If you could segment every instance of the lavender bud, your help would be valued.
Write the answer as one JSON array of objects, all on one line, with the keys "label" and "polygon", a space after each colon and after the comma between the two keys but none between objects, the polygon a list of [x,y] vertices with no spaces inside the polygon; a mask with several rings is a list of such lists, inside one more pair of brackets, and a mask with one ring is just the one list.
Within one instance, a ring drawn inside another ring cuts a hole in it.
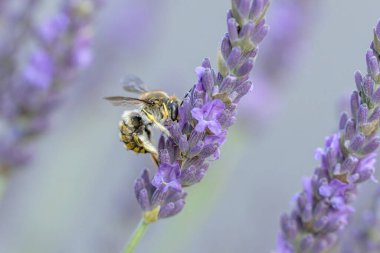
[{"label": "lavender bud", "polygon": [[223,93],[223,92],[230,93],[233,89],[235,86],[236,82],[236,78],[232,76],[228,76],[224,78],[220,86],[220,92]]},{"label": "lavender bud", "polygon": [[379,21],[377,25],[374,29],[374,33],[373,48],[379,55],[380,53],[380,23]]},{"label": "lavender bud", "polygon": [[172,216],[172,212],[173,212],[175,208],[175,204],[172,202],[169,203],[160,208],[159,215],[160,218],[165,218],[171,216]]},{"label": "lavender bud", "polygon": [[366,104],[361,104],[359,108],[357,121],[359,125],[361,125],[367,122],[368,112],[368,108]]},{"label": "lavender bud", "polygon": [[228,30],[229,38],[231,42],[232,43],[233,43],[238,40],[237,23],[235,19],[233,18],[231,18],[227,20],[227,24]]},{"label": "lavender bud", "polygon": [[250,0],[240,0],[239,4],[238,5],[239,14],[244,18],[248,18],[249,13],[250,9]]},{"label": "lavender bud", "polygon": [[141,192],[140,190],[136,196],[137,200],[139,204],[143,210],[149,210],[150,208],[150,203],[147,190],[146,189],[142,189]]},{"label": "lavender bud", "polygon": [[202,63],[201,65],[202,67],[207,69],[211,69],[211,63],[209,59],[207,58],[205,58]]},{"label": "lavender bud", "polygon": [[268,2],[267,0],[253,0],[250,11],[249,17],[254,20],[258,19],[261,14],[263,11]]},{"label": "lavender bud", "polygon": [[188,156],[191,158],[200,154],[200,153],[203,149],[204,148],[204,144],[201,140],[200,142],[195,145],[196,146],[191,147],[190,152],[189,150]]},{"label": "lavender bud", "polygon": [[186,135],[182,135],[179,139],[178,145],[179,143],[179,149],[183,152],[187,152],[189,149],[189,142],[188,144]]},{"label": "lavender bud", "polygon": [[232,99],[234,103],[238,103],[242,97],[246,95],[248,92],[252,91],[252,86],[253,88],[252,82],[248,80],[249,81],[246,81],[237,88],[235,89],[236,95],[237,93],[236,97],[232,98]]},{"label": "lavender bud", "polygon": [[313,224],[313,230],[317,232],[318,232],[325,228],[329,222],[329,219],[325,216],[323,217],[322,217]]},{"label": "lavender bud", "polygon": [[371,78],[367,77],[364,80],[363,89],[365,94],[370,97],[373,95],[374,83],[374,82]]},{"label": "lavender bud", "polygon": [[306,223],[311,221],[312,217],[312,207],[309,202],[304,208],[301,213],[301,216],[302,222]]},{"label": "lavender bud", "polygon": [[363,168],[356,173],[352,175],[353,176],[349,178],[349,181],[352,183],[360,183],[366,181],[372,177],[374,173],[374,168],[372,167],[367,167]]},{"label": "lavender bud", "polygon": [[356,157],[350,155],[347,159],[345,159],[341,166],[341,172],[344,173],[352,173],[355,169],[359,161]]},{"label": "lavender bud", "polygon": [[353,138],[356,132],[355,124],[353,120],[351,119],[349,119],[346,124],[345,131],[345,139],[350,140]]},{"label": "lavender bud", "polygon": [[200,153],[199,156],[201,159],[205,159],[209,157],[214,154],[217,150],[218,149],[218,145],[216,144],[211,144],[204,146],[204,147]]},{"label": "lavender bud", "polygon": [[343,112],[340,117],[339,125],[339,129],[342,130],[344,130],[347,122],[348,120],[348,114],[345,112]]},{"label": "lavender bud", "polygon": [[314,243],[312,250],[311,251],[311,252],[316,253],[322,253],[328,246],[328,242],[327,244],[326,240],[320,239],[318,240]]},{"label": "lavender bud", "polygon": [[298,195],[297,200],[298,207],[300,210],[304,209],[308,202],[308,200],[305,192],[302,192]]},{"label": "lavender bud", "polygon": [[374,80],[378,80],[380,72],[379,68],[379,64],[376,56],[373,56],[369,58],[369,65],[368,63],[369,72],[371,76]]},{"label": "lavender bud", "polygon": [[313,217],[316,219],[321,219],[322,217],[326,215],[329,210],[329,205],[328,207],[327,203],[323,202],[319,202],[316,206],[314,210]]},{"label": "lavender bud", "polygon": [[228,59],[229,56],[231,52],[232,48],[230,41],[229,35],[227,34],[226,34],[223,39],[221,45],[221,52],[224,59]]},{"label": "lavender bud", "polygon": [[233,48],[230,55],[229,55],[227,60],[227,64],[230,69],[234,69],[239,62],[239,61],[241,57],[241,52],[242,54],[240,47],[237,46]]},{"label": "lavender bud", "polygon": [[162,163],[170,163],[170,156],[168,150],[164,149],[160,149],[159,152],[159,161]]},{"label": "lavender bud", "polygon": [[311,248],[314,243],[314,239],[312,235],[306,235],[301,241],[300,246],[300,250],[303,252],[307,251]]},{"label": "lavender bud", "polygon": [[236,75],[240,77],[245,76],[252,70],[254,64],[254,60],[253,59],[249,59],[241,66],[240,66],[236,72]]},{"label": "lavender bud", "polygon": [[362,86],[363,80],[362,73],[361,75],[360,71],[356,71],[354,75],[355,79],[356,87],[357,85],[357,90],[360,90],[358,91],[362,90]]},{"label": "lavender bud", "polygon": [[249,37],[253,34],[255,27],[255,26],[251,21],[249,22],[244,25],[239,33],[239,38],[242,39],[247,38],[251,38]]},{"label": "lavender bud", "polygon": [[361,133],[358,133],[352,140],[349,147],[352,151],[357,152],[363,145],[365,140],[365,136]]},{"label": "lavender bud", "polygon": [[285,214],[284,213],[281,217],[281,227],[284,234],[288,240],[293,240],[295,237],[297,233],[297,227],[296,220],[295,222],[292,218]]},{"label": "lavender bud", "polygon": [[213,74],[210,69],[205,69],[202,76],[202,83],[205,90],[210,93],[212,92],[212,89],[214,85],[214,79]]},{"label": "lavender bud", "polygon": [[362,152],[362,153],[366,155],[371,153],[375,151],[379,146],[380,142],[380,137],[376,137],[372,139],[368,144],[363,147]]},{"label": "lavender bud", "polygon": [[351,112],[353,116],[357,115],[359,108],[359,95],[357,91],[354,91],[352,95],[351,96]]},{"label": "lavender bud", "polygon": [[257,45],[258,44],[263,40],[268,33],[269,31],[269,26],[264,24],[260,29],[256,30],[252,35],[251,39],[253,42],[253,43]]}]

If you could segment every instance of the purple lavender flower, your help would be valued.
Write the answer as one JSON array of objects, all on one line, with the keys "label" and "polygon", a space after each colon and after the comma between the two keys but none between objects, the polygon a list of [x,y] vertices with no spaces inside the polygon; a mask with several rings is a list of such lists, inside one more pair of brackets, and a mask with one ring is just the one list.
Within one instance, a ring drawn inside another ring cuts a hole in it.
[{"label": "purple lavender flower", "polygon": [[[374,47],[366,53],[368,72],[364,77],[360,72],[355,72],[355,78],[357,90],[352,93],[351,100],[351,114],[342,113],[339,123],[339,132],[326,138],[324,149],[318,149],[316,153],[316,159],[320,161],[320,165],[316,168],[313,177],[304,179],[303,191],[295,197],[295,206],[292,212],[281,217],[281,232],[279,236],[277,253],[300,252],[310,252],[314,253],[325,252],[336,243],[342,230],[346,227],[349,217],[354,211],[352,203],[357,191],[357,185],[370,179],[374,180],[374,166],[377,149],[379,145],[379,138],[376,134],[379,127],[380,113],[380,105],[376,94],[380,93],[379,84],[379,51]],[[375,38],[379,36],[379,32],[375,30]]]},{"label": "purple lavender flower", "polygon": [[222,131],[221,126],[218,120],[220,116],[223,112],[225,108],[224,104],[221,100],[215,99],[203,105],[202,108],[193,108],[191,111],[192,117],[198,121],[198,122],[196,126],[195,127],[195,131],[199,132],[199,133],[203,132],[207,129],[206,128],[216,135],[220,134]]},{"label": "purple lavender flower", "polygon": [[178,178],[180,174],[180,169],[178,163],[173,164],[161,163],[159,167],[157,172],[152,181],[152,185],[156,187],[164,186],[163,187],[163,191],[165,192],[170,189],[170,188],[174,190],[181,191],[181,185],[178,179]]},{"label": "purple lavender flower", "polygon": [[[208,169],[210,161],[219,158],[221,146],[225,140],[228,128],[235,122],[237,105],[242,97],[252,89],[252,83],[248,80],[258,51],[258,45],[263,40],[269,29],[265,22],[264,16],[269,5],[267,0],[232,0],[232,7],[227,16],[227,24],[228,32],[223,38],[219,52],[218,63],[219,70],[217,74],[212,68],[209,60],[205,59],[200,67],[196,68],[198,81],[184,98],[179,109],[179,122],[168,120],[165,124],[171,136],[162,135],[158,144],[159,162],[159,169],[151,182],[145,171],[142,178],[137,179],[135,186],[137,199],[144,212],[144,219],[146,223],[177,214],[183,207],[186,194],[183,189],[201,181]],[[173,204],[168,208],[169,203],[176,203],[180,200],[180,205]],[[161,196],[160,201],[156,201],[157,196]],[[165,210],[165,215],[161,215],[161,210]]]},{"label": "purple lavender flower", "polygon": [[[25,164],[31,156],[28,150],[28,142],[43,132],[48,126],[50,114],[58,103],[61,90],[77,70],[89,63],[92,32],[91,27],[94,12],[98,5],[98,1],[80,0],[63,1],[62,7],[58,14],[50,20],[39,27],[32,29],[30,24],[26,25],[24,20],[29,20],[29,11],[24,12],[28,18],[21,17],[25,25],[24,29],[35,35],[32,39],[35,45],[34,49],[26,63],[21,69],[17,68],[18,63],[12,54],[15,50],[15,46],[9,47],[16,38],[12,37],[4,37],[4,41],[0,41],[0,49],[7,50],[0,53],[1,61],[5,68],[0,71],[1,90],[0,97],[0,113],[4,126],[0,138],[0,170],[7,170]],[[20,41],[19,35],[16,45],[23,46]],[[9,30],[13,27],[13,23],[9,23]],[[30,0],[30,4],[38,1]]]},{"label": "purple lavender flower", "polygon": [[181,211],[185,204],[184,199],[186,197],[186,193],[180,188],[174,187],[169,187],[164,183],[160,183],[156,184],[157,178],[152,181],[147,170],[144,170],[142,176],[136,180],[135,185],[135,193],[139,204],[144,211],[144,218],[145,222],[150,223],[155,221],[160,218],[164,218],[172,216],[176,214]]}]

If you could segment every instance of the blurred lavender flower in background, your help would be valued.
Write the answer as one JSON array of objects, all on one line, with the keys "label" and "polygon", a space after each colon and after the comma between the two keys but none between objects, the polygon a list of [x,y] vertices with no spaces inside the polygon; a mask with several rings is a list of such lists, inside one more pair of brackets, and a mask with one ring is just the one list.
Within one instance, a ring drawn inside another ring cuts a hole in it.
[{"label": "blurred lavender flower in background", "polygon": [[[29,22],[32,14],[27,4],[19,16],[20,30],[25,29],[32,37],[33,50],[27,61],[23,60],[22,53],[28,45],[29,40],[23,39],[18,35],[2,36],[0,58],[1,65],[0,76],[1,85],[0,104],[1,123],[0,156],[0,167],[3,172],[24,164],[31,158],[31,151],[26,144],[31,140],[46,130],[52,110],[58,105],[62,88],[66,87],[78,70],[88,65],[91,60],[91,48],[92,32],[91,28],[94,14],[100,3],[96,1],[84,0],[63,1],[61,8],[57,14],[41,26]],[[9,21],[7,29],[13,30],[13,22]],[[30,6],[37,1],[29,1]]]},{"label": "blurred lavender flower in background", "polygon": [[259,124],[264,124],[274,116],[279,109],[281,102],[281,95],[286,83],[286,78],[290,76],[297,67],[300,57],[305,50],[303,43],[306,39],[307,32],[313,23],[315,14],[318,8],[319,2],[315,1],[289,0],[283,0],[274,2],[268,15],[268,21],[271,25],[271,33],[268,35],[267,42],[261,47],[260,52],[262,56],[258,61],[252,77],[255,84],[255,92],[249,95],[249,99],[245,99],[242,103],[241,108],[241,112],[245,118],[254,120],[247,120],[244,122],[255,127]]},{"label": "blurred lavender flower in background", "polygon": [[364,76],[359,72],[354,73],[357,90],[352,93],[351,100],[351,115],[342,112],[339,123],[339,132],[326,138],[324,149],[318,149],[315,158],[321,162],[311,178],[305,178],[303,184],[303,191],[295,197],[295,207],[290,214],[284,214],[281,218],[281,231],[278,241],[278,253],[303,252],[322,252],[331,248],[338,241],[341,231],[346,227],[349,217],[354,211],[352,203],[356,195],[358,185],[370,179],[375,180],[374,176],[376,151],[380,143],[380,139],[377,135],[380,117],[380,87],[379,51],[380,21],[374,31],[375,35],[372,48],[367,51],[366,60],[368,73]]},{"label": "blurred lavender flower in background", "polygon": [[362,217],[358,223],[359,224],[352,225],[349,231],[350,232],[347,239],[343,241],[341,253],[359,253],[363,252],[370,253],[375,253],[380,251],[380,188],[378,188],[372,199],[371,207],[363,212]]}]

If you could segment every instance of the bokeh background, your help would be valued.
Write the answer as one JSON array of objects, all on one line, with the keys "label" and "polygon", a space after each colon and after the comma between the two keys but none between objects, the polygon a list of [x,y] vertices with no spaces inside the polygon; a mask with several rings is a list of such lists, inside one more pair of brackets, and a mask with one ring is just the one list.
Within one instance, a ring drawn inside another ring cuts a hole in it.
[{"label": "bokeh background", "polygon": [[[125,74],[133,73],[143,78],[152,89],[163,89],[181,98],[197,79],[193,68],[199,65],[204,57],[209,57],[215,67],[217,47],[225,31],[225,14],[230,4],[228,0],[154,0],[116,0],[105,2],[96,15],[93,62],[64,92],[65,101],[53,116],[51,129],[34,144],[35,158],[30,165],[12,172],[0,206],[0,253],[108,253],[121,251],[141,216],[140,209],[134,198],[133,183],[144,167],[154,169],[149,157],[125,151],[119,141],[117,125],[122,109],[110,106],[102,97],[123,94],[119,81]],[[297,23],[302,25],[296,46],[288,53],[289,64],[278,64],[271,54],[274,71],[285,68],[274,84],[257,81],[255,89],[266,90],[261,85],[276,85],[271,96],[255,91],[247,97],[236,124],[231,130],[222,151],[221,159],[213,163],[204,181],[188,190],[187,206],[178,216],[152,224],[135,252],[189,253],[194,252],[270,252],[275,248],[280,213],[289,209],[290,200],[301,188],[301,178],[311,174],[317,163],[313,158],[315,149],[323,144],[325,136],[336,130],[339,107],[344,107],[345,96],[354,88],[353,73],[356,69],[365,70],[365,53],[372,38],[372,29],[380,16],[380,1],[316,1],[308,0],[303,2],[309,6]],[[374,185],[368,184],[361,188],[357,204],[358,210],[367,205]],[[40,12],[49,15],[59,1],[52,1],[40,6]],[[270,21],[275,10],[283,2],[274,0],[268,16]],[[265,42],[257,61],[258,66],[265,56]],[[279,32],[288,33],[292,31],[278,29]]]}]

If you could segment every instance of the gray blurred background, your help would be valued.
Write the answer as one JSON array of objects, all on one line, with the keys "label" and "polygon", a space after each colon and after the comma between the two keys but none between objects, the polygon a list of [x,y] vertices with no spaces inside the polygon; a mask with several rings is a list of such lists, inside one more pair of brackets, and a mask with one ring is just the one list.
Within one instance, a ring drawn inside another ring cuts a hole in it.
[{"label": "gray blurred background", "polygon": [[[118,80],[127,73],[139,75],[154,89],[164,89],[181,97],[197,79],[193,69],[199,65],[204,57],[209,57],[215,67],[217,46],[225,31],[225,14],[230,4],[228,0],[191,0],[117,0],[108,2],[98,14],[95,32],[95,55],[93,63],[66,92],[64,105],[55,113],[51,130],[35,144],[36,158],[30,167],[14,171],[0,207],[0,253],[116,253],[121,251],[141,216],[139,206],[134,199],[133,182],[145,167],[153,169],[150,158],[125,151],[119,142],[117,126],[122,109],[110,106],[102,97],[124,94]],[[301,178],[311,174],[317,163],[313,158],[315,149],[323,144],[325,136],[336,130],[339,104],[340,99],[354,88],[353,74],[356,69],[365,70],[365,53],[372,38],[372,29],[380,16],[380,1],[321,1],[315,9],[314,18],[306,32],[296,68],[283,78],[283,89],[278,101],[267,101],[269,107],[271,103],[279,103],[279,110],[263,128],[256,128],[245,112],[238,121],[245,122],[232,127],[222,151],[221,159],[213,163],[207,176],[202,183],[190,188],[185,209],[177,216],[151,225],[135,252],[189,253],[194,252],[257,252],[268,253],[275,249],[280,214],[290,208],[290,200],[301,188]],[[358,203],[366,206],[373,184],[361,188]],[[255,100],[254,92],[245,99]]]}]

